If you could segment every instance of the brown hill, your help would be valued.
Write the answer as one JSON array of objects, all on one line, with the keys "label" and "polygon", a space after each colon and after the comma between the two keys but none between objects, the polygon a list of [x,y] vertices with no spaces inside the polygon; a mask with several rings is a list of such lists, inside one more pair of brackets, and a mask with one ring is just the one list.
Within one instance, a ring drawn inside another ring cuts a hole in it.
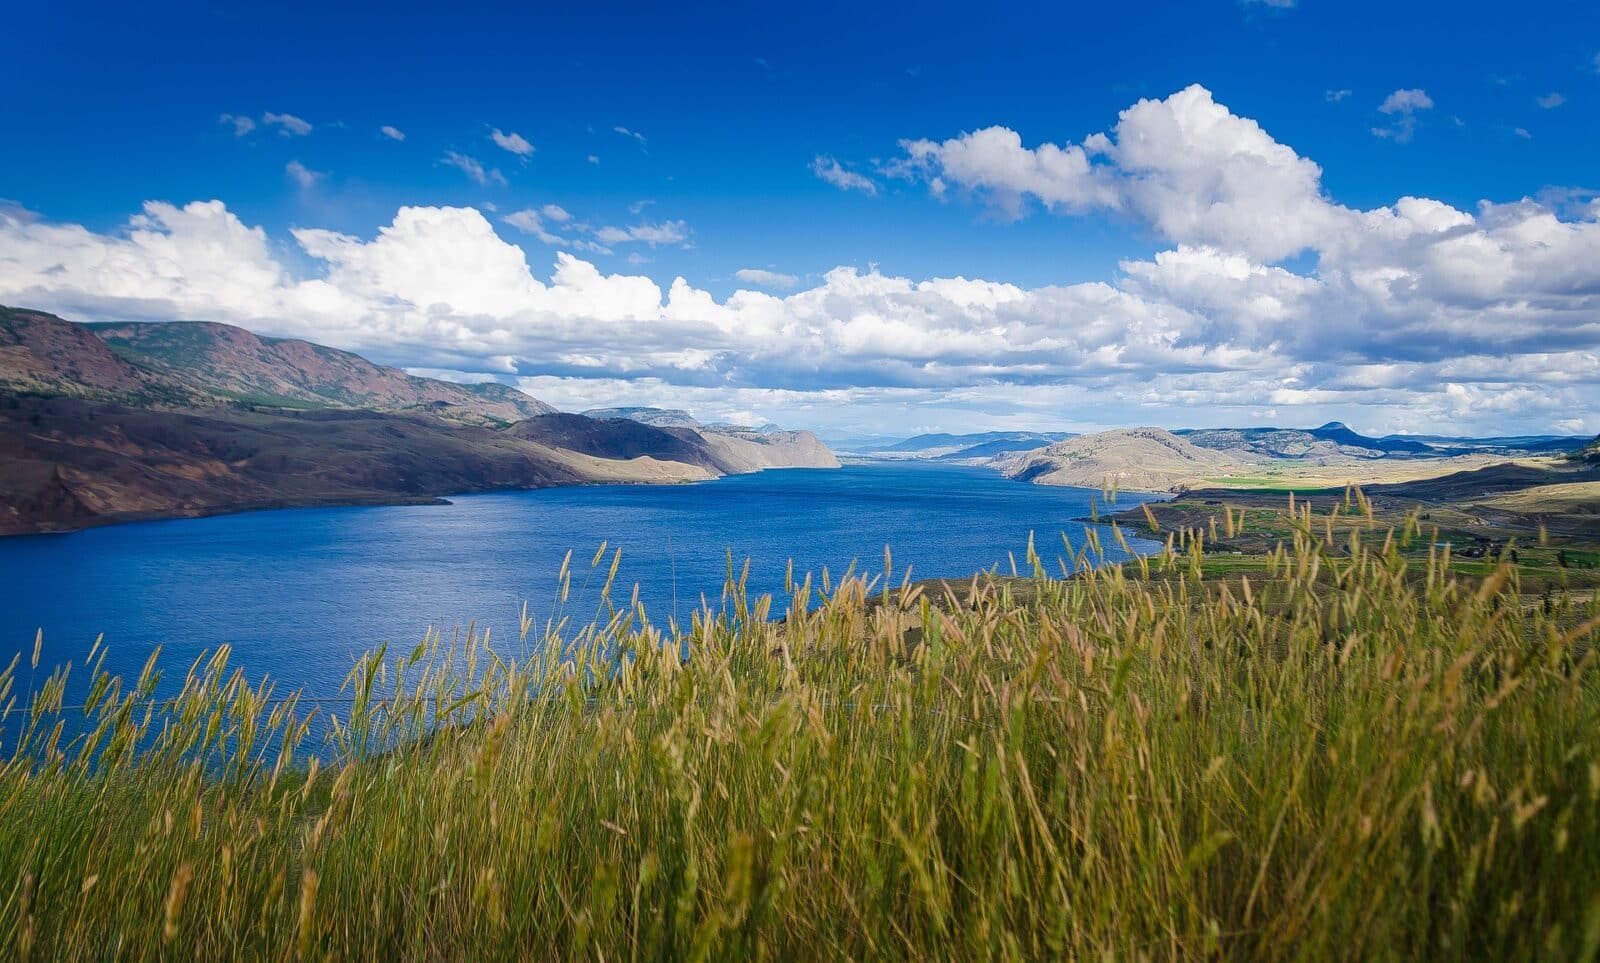
[{"label": "brown hill", "polygon": [[450,420],[504,424],[555,410],[550,406],[507,386],[469,386],[411,375],[398,369],[373,363],[358,355],[300,340],[262,337],[238,327],[205,321],[84,325],[116,355],[198,395],[225,401],[289,408],[324,407],[386,411],[428,410]]},{"label": "brown hill", "polygon": [[709,469],[718,474],[739,474],[771,468],[808,467],[839,468],[836,457],[811,431],[765,431],[723,426],[701,426],[697,428],[663,427],[626,418],[598,418],[590,416],[559,413],[530,419],[506,429],[509,433],[541,443],[604,457],[633,457],[638,454],[647,454]]},{"label": "brown hill", "polygon": [[607,459],[546,446],[494,429],[447,422],[432,416],[332,410],[296,412],[217,408],[187,411],[141,409],[77,398],[12,397],[0,397],[0,534],[61,530],[130,519],[188,516],[270,507],[435,501],[442,494],[598,482],[677,482],[709,479],[715,474],[703,468],[645,456]]},{"label": "brown hill", "polygon": [[768,468],[808,467],[837,468],[841,465],[824,443],[810,431],[767,431],[727,426],[707,426],[698,431],[711,450],[721,470],[728,473],[740,473]]},{"label": "brown hill", "polygon": [[1113,484],[1122,490],[1159,492],[1238,469],[1242,463],[1226,453],[1201,448],[1161,428],[1118,429],[1069,439],[1042,448],[1001,457],[993,463],[1007,476],[1039,484],[1097,488]]},{"label": "brown hill", "polygon": [[[145,398],[151,395],[152,384],[149,375],[111,351],[108,345],[85,326],[68,322],[52,315],[0,306],[0,391],[23,394],[60,395],[97,398]],[[160,384],[170,394],[176,394],[175,386]]]}]

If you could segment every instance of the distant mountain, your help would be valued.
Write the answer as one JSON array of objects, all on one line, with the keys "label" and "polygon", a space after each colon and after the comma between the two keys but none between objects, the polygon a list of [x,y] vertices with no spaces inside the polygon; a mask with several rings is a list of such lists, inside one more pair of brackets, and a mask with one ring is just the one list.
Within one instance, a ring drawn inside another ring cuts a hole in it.
[{"label": "distant mountain", "polygon": [[1006,450],[1026,450],[1074,437],[1072,432],[988,431],[962,434],[944,433],[930,433],[920,434],[896,443],[880,446],[876,451],[887,453],[923,454],[928,457],[939,457],[982,446],[991,454]]},{"label": "distant mountain", "polygon": [[680,436],[686,431],[698,438],[700,457],[694,464],[707,464],[720,472],[734,474],[774,467],[839,467],[838,459],[813,432],[788,430],[771,425],[757,428],[720,423],[707,425],[699,423],[683,410],[645,407],[589,408],[582,417],[611,420],[620,419],[661,429]]},{"label": "distant mountain", "polygon": [[1425,443],[1448,454],[1484,453],[1501,454],[1525,454],[1532,455],[1565,453],[1582,446],[1589,440],[1586,436],[1546,435],[1468,437],[1427,435],[1387,436],[1407,438]]},{"label": "distant mountain", "polygon": [[1399,437],[1375,438],[1359,434],[1341,422],[1331,422],[1313,429],[1259,428],[1225,429],[1180,429],[1173,433],[1200,447],[1246,457],[1310,459],[1339,457],[1380,458],[1395,456],[1417,457],[1442,454],[1423,442]]},{"label": "distant mountain", "polygon": [[755,429],[722,426],[706,426],[698,431],[723,472],[740,473],[772,467],[786,468],[801,467],[837,468],[841,465],[834,454],[810,431],[761,428]]},{"label": "distant mountain", "polygon": [[1435,453],[1431,447],[1422,442],[1395,436],[1376,438],[1360,434],[1341,422],[1333,421],[1309,431],[1314,437],[1346,447],[1381,451],[1386,454],[1405,454],[1426,455]]},{"label": "distant mountain", "polygon": [[1075,437],[1043,448],[997,458],[992,464],[1009,477],[1038,484],[1098,488],[1114,482],[1121,490],[1159,492],[1237,469],[1241,461],[1223,452],[1206,449],[1159,427],[1114,430]]},{"label": "distant mountain", "polygon": [[1077,433],[1050,433],[1032,437],[997,439],[946,452],[936,456],[934,460],[946,462],[979,462],[1010,453],[1033,450],[1046,445],[1076,437]]},{"label": "distant mountain", "polygon": [[666,428],[686,428],[693,429],[701,427],[700,423],[686,411],[678,409],[665,409],[649,407],[613,407],[590,409],[580,413],[587,417],[597,419],[625,419],[644,424]]},{"label": "distant mountain", "polygon": [[684,482],[771,467],[837,467],[833,454],[809,432],[691,427],[660,428],[637,421],[565,415],[514,388],[496,383],[468,385],[417,377],[346,352],[297,340],[265,338],[232,326],[211,323],[81,324],[36,311],[0,307],[0,534],[61,530],[126,519],[182,516],[267,507],[429,500],[446,493],[591,482]]}]

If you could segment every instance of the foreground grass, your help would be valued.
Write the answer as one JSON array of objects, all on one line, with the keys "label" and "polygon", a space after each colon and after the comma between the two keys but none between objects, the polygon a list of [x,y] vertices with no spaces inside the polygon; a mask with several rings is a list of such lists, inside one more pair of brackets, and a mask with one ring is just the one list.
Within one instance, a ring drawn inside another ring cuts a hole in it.
[{"label": "foreground grass", "polygon": [[[156,700],[154,669],[137,681],[96,680],[83,708],[63,707],[63,672],[5,716],[12,757],[0,771],[0,956],[22,959],[471,959],[1022,958],[1593,959],[1600,941],[1600,686],[1595,677],[1595,603],[1521,600],[1514,570],[1459,583],[1446,558],[1408,559],[1405,532],[1332,550],[1309,528],[1271,557],[1269,580],[1205,577],[1197,549],[1063,580],[979,581],[943,598],[857,579],[796,587],[784,622],[731,584],[727,607],[669,638],[628,609],[585,629],[525,623],[514,661],[484,638],[369,656],[350,675],[349,704],[329,713],[246,682],[222,653],[191,671],[178,700]],[[15,667],[0,680],[0,703],[15,697]]]}]

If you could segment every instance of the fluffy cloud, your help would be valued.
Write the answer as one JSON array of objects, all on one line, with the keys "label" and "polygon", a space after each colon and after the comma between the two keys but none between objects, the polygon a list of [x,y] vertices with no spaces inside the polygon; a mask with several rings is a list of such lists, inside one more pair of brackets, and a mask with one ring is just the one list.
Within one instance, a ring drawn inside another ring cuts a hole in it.
[{"label": "fluffy cloud", "polygon": [[265,125],[277,127],[283,136],[304,136],[310,133],[314,127],[310,123],[301,118],[291,114],[267,112],[262,116],[262,121]]},{"label": "fluffy cloud", "polygon": [[[720,298],[680,277],[663,287],[645,276],[605,273],[564,244],[603,236],[681,244],[686,227],[589,228],[552,204],[507,215],[505,225],[564,245],[549,271],[539,271],[474,208],[404,207],[372,237],[305,228],[290,232],[298,257],[216,201],[148,205],[121,230],[101,233],[0,207],[0,302],[33,305],[81,318],[210,318],[363,351],[390,363],[520,379],[534,391],[575,407],[629,401],[683,404],[710,417],[742,412],[777,421],[858,430],[971,424],[1086,427],[1134,421],[1215,424],[1269,417],[1288,424],[1340,418],[1371,430],[1598,431],[1600,418],[1600,206],[1585,194],[1480,204],[1468,211],[1418,196],[1362,211],[1326,197],[1319,167],[1195,88],[1129,107],[1111,130],[1076,145],[1027,146],[995,127],[986,135],[906,142],[901,174],[1022,211],[1035,204],[1063,214],[1110,211],[1148,225],[1168,247],[1127,261],[1106,281],[1028,288],[974,278],[911,279],[845,267],[789,294],[742,289]],[[784,276],[748,268],[739,279],[768,286]]]},{"label": "fluffy cloud", "polygon": [[1029,199],[1059,213],[1118,211],[1136,215],[1173,241],[1236,248],[1258,258],[1276,260],[1304,250],[1350,213],[1326,201],[1320,192],[1320,167],[1273,140],[1255,121],[1233,115],[1202,87],[1192,86],[1164,100],[1143,100],[1124,111],[1112,132],[1092,135],[1079,144],[1024,146],[1019,133],[1002,127],[987,128],[938,142],[924,139],[902,141],[904,156],[887,167],[894,175],[924,179],[933,193],[943,197],[952,187],[975,194],[1013,216],[1021,216]]},{"label": "fluffy cloud", "polygon": [[440,162],[459,169],[480,186],[488,186],[492,184],[503,186],[507,185],[507,180],[499,170],[487,168],[476,158],[453,151],[447,151]]},{"label": "fluffy cloud", "polygon": [[1381,113],[1390,114],[1409,113],[1419,110],[1433,108],[1434,103],[1424,90],[1418,89],[1397,89],[1388,96],[1378,109]]},{"label": "fluffy cloud", "polygon": [[531,156],[535,151],[534,146],[522,136],[516,132],[506,133],[495,127],[490,136],[497,146],[506,151],[524,158]]},{"label": "fluffy cloud", "polygon": [[1535,98],[1537,105],[1546,110],[1557,108],[1566,102],[1564,95],[1559,92],[1553,91],[1549,93]]},{"label": "fluffy cloud", "polygon": [[1414,135],[1418,123],[1417,112],[1434,108],[1434,102],[1423,89],[1397,89],[1387,96],[1377,110],[1392,118],[1389,126],[1371,128],[1375,136],[1393,140],[1398,143],[1408,143]]},{"label": "fluffy cloud", "polygon": [[406,137],[405,133],[396,127],[391,125],[383,125],[378,131],[386,138],[396,141],[404,141]]}]

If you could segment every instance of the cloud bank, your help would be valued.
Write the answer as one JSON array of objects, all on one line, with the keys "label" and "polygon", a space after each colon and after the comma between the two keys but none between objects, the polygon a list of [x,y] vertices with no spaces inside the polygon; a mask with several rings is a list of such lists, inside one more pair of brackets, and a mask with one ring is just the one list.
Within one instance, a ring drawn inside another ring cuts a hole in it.
[{"label": "cloud bank", "polygon": [[[941,140],[909,140],[883,170],[947,199],[972,198],[1010,216],[1107,213],[1140,223],[1169,245],[1147,258],[1126,260],[1107,281],[1032,288],[963,277],[916,280],[842,266],[786,296],[741,289],[721,299],[679,277],[664,289],[648,277],[611,273],[564,251],[546,275],[474,208],[405,206],[371,238],[305,227],[280,240],[244,222],[221,202],[149,203],[121,231],[101,233],[0,208],[0,299],[84,318],[217,319],[366,352],[381,360],[434,370],[505,376],[563,405],[653,402],[689,406],[707,418],[732,415],[889,433],[932,426],[1293,423],[1340,417],[1369,430],[1600,431],[1600,201],[1482,203],[1470,212],[1417,196],[1365,211],[1341,205],[1324,193],[1319,166],[1215,101],[1203,87],[1132,105],[1111,129],[1078,143],[1025,145],[1019,133],[997,126]],[[566,212],[549,206],[507,216],[520,231],[559,239]],[[604,242],[679,243],[679,221],[595,236]],[[319,270],[299,276],[279,245],[292,242]]]}]

